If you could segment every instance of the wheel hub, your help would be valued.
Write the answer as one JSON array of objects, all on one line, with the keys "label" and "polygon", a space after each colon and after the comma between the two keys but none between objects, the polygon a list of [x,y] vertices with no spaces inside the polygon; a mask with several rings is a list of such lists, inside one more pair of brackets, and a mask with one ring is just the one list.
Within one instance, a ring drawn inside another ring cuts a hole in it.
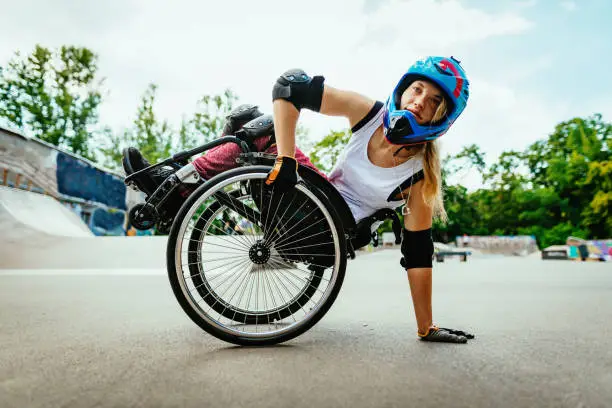
[{"label": "wheel hub", "polygon": [[252,262],[256,264],[264,264],[269,261],[270,255],[270,250],[263,242],[259,241],[250,248],[249,253],[249,257]]}]

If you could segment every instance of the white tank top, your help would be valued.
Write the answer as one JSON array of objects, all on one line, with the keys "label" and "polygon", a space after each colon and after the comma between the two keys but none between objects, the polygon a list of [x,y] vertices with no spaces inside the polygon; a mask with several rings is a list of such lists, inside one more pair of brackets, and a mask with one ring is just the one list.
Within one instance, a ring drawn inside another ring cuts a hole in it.
[{"label": "white tank top", "polygon": [[329,179],[347,203],[354,217],[357,222],[383,208],[395,209],[403,204],[403,200],[392,200],[400,192],[400,185],[402,190],[423,178],[423,164],[421,156],[416,156],[397,166],[390,168],[384,168],[372,164],[367,155],[367,146],[372,136],[378,127],[382,125],[384,109],[382,102],[377,102],[369,113],[352,129],[353,133],[346,147],[329,175]]}]

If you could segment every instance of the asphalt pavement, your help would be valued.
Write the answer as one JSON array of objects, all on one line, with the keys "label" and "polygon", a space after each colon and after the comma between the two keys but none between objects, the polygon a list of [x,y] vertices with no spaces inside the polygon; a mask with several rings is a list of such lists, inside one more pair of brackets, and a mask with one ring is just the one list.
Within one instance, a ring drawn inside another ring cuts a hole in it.
[{"label": "asphalt pavement", "polygon": [[309,332],[281,346],[247,349],[226,344],[206,334],[188,319],[176,302],[163,269],[125,270],[0,270],[0,408],[75,407],[453,407],[612,407],[612,264],[503,257],[471,258],[466,264],[453,260],[434,265],[434,319],[441,325],[475,332],[477,338],[464,345],[424,343],[418,340],[406,274],[399,265],[398,249],[363,254],[349,264],[344,285],[331,311]]}]

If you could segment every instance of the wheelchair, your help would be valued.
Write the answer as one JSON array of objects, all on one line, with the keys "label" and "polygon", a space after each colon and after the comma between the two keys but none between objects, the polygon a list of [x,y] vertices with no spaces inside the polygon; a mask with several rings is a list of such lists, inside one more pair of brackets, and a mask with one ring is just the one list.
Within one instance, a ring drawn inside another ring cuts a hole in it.
[{"label": "wheelchair", "polygon": [[[255,151],[252,141],[263,134],[272,132],[272,119],[258,118],[254,126],[246,125],[233,135],[224,136],[194,149],[178,153],[159,163],[127,175],[125,185],[143,191],[144,176],[157,166],[170,166],[178,169],[129,213],[130,222],[139,229],[156,226],[169,232],[166,257],[168,276],[174,295],[184,311],[194,323],[216,338],[238,345],[249,346],[271,345],[287,341],[309,330],[327,313],[337,297],[343,282],[348,258],[355,258],[355,250],[377,238],[372,232],[372,224],[391,218],[399,244],[401,227],[396,211],[389,209],[381,210],[364,222],[356,223],[346,203],[335,188],[317,172],[303,165],[298,168],[299,182],[291,192],[282,193],[264,183],[276,156]],[[203,181],[188,159],[223,143],[235,143],[242,149],[236,167]],[[190,196],[179,206],[172,203],[180,188],[191,190]]]}]

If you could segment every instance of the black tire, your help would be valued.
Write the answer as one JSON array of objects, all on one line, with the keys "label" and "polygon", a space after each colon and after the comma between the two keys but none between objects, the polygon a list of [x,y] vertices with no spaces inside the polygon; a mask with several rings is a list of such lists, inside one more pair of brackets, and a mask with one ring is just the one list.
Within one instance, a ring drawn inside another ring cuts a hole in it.
[{"label": "black tire", "polygon": [[[188,270],[189,276],[185,276],[184,266],[181,262],[181,254],[186,246],[189,254],[190,249],[183,242],[187,227],[198,207],[214,194],[217,190],[237,180],[247,179],[260,180],[265,177],[270,170],[269,166],[250,166],[227,171],[213,178],[198,188],[181,208],[175,219],[170,232],[167,253],[167,265],[170,284],[179,303],[187,315],[199,326],[208,333],[222,340],[239,345],[269,345],[284,342],[296,337],[310,329],[325,315],[337,297],[343,282],[346,266],[346,241],[340,218],[324,194],[314,188],[308,189],[300,185],[296,190],[308,196],[323,215],[333,240],[334,254],[326,256],[333,256],[334,262],[328,266],[320,266],[332,274],[323,290],[318,288],[322,279],[318,269],[312,270],[312,281],[306,284],[306,288],[280,309],[257,315],[246,310],[244,324],[270,324],[272,320],[289,316],[295,320],[286,327],[262,333],[244,333],[233,329],[219,320],[223,314],[216,310],[220,315],[216,318],[210,315],[199,306],[192,294],[197,291],[200,296],[207,296],[210,292],[210,287],[203,291],[189,289],[186,279],[194,279],[192,271]],[[301,304],[304,297],[310,297],[311,291],[318,291],[322,293],[321,297],[314,306],[306,308]],[[304,318],[298,322],[292,314],[297,306],[301,307],[301,312],[305,314]],[[206,287],[205,279],[196,276],[195,285],[189,280],[190,286]],[[201,227],[206,221],[198,221],[195,225]],[[190,258],[188,264],[198,260]],[[234,309],[231,317],[237,316]],[[294,257],[302,255],[288,254]]]}]

